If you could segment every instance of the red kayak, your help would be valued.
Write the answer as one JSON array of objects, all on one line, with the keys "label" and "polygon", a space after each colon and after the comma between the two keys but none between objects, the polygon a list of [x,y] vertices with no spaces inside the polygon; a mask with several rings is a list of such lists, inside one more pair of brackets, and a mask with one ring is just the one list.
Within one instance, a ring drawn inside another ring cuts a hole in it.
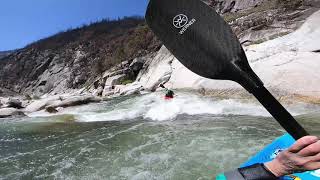
[{"label": "red kayak", "polygon": [[166,100],[170,100],[174,98],[172,97],[171,97],[165,96],[164,99]]}]

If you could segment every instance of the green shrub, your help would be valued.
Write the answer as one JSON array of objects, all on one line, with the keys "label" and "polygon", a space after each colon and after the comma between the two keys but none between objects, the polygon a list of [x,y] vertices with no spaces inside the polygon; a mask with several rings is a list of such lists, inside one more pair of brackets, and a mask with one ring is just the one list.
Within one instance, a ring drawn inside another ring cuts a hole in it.
[{"label": "green shrub", "polygon": [[134,82],[132,81],[134,80],[126,79],[119,82],[123,85],[126,85]]}]

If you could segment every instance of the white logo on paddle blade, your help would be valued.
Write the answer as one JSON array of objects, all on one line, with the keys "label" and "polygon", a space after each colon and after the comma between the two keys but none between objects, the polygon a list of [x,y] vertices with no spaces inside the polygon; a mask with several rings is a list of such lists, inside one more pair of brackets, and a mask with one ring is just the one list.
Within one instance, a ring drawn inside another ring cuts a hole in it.
[{"label": "white logo on paddle blade", "polygon": [[192,25],[196,22],[196,18],[195,20],[194,18],[189,21],[188,17],[187,16],[183,14],[180,14],[178,15],[173,18],[173,24],[175,28],[180,29],[179,34],[182,35],[183,35],[186,30]]},{"label": "white logo on paddle blade", "polygon": [[174,26],[175,27],[179,29],[185,26],[188,22],[188,18],[187,16],[183,14],[178,14],[180,15],[175,16],[173,20],[173,24]]}]

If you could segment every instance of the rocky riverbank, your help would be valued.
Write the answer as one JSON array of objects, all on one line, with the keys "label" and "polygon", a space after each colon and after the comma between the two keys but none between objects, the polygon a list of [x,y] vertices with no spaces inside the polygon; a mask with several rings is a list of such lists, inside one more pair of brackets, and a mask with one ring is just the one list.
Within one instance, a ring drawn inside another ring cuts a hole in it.
[{"label": "rocky riverbank", "polygon": [[40,99],[29,99],[25,97],[5,98],[0,98],[0,118],[17,117],[22,117],[27,116],[28,113],[36,112],[42,110],[53,114],[64,108],[69,107],[87,104],[90,103],[95,103],[100,102],[108,99],[103,99],[103,98],[90,95],[81,95],[63,94],[65,95],[43,97]]}]

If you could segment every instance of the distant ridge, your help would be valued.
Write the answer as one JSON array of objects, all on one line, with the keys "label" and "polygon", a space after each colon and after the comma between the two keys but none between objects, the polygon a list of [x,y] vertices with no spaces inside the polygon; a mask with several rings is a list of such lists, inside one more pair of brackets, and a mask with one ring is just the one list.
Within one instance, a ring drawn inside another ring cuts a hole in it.
[{"label": "distant ridge", "polygon": [[1,59],[13,53],[14,51],[15,53],[15,50],[12,50],[8,51],[0,51],[0,59]]}]

